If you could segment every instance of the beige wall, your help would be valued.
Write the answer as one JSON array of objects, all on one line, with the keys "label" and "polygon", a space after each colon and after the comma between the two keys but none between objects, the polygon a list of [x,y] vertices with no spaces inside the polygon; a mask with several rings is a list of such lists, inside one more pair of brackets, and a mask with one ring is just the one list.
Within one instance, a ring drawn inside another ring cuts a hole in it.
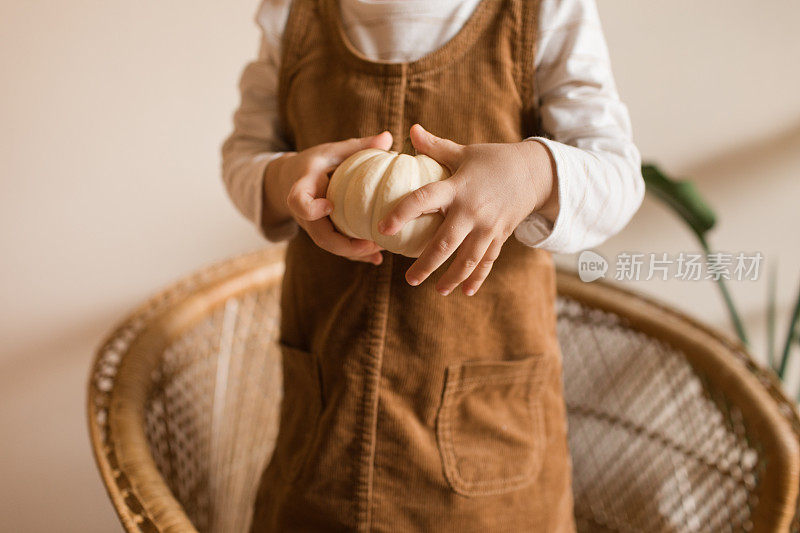
[{"label": "beige wall", "polygon": [[[3,165],[0,192],[0,339],[0,514],[8,531],[109,531],[117,527],[89,454],[85,428],[83,388],[91,355],[103,335],[131,307],[159,287],[202,264],[264,245],[228,202],[218,176],[218,145],[229,128],[230,114],[237,101],[236,81],[244,62],[255,54],[257,34],[252,21],[256,0],[219,2],[11,1],[0,2],[0,161]],[[602,2],[600,6],[620,88],[631,109],[636,135],[645,157],[658,159],[668,170],[694,176],[718,210],[722,223],[713,240],[719,247],[737,251],[759,250],[781,262],[782,305],[786,307],[797,284],[798,236],[788,229],[799,225],[797,202],[800,191],[800,102],[795,93],[800,81],[800,43],[794,33],[800,7],[794,0],[772,0],[757,7],[742,0]],[[609,258],[619,250],[671,252],[691,249],[689,237],[662,208],[648,201],[629,229],[600,249]],[[724,326],[722,309],[711,285],[675,283],[635,285]],[[756,323],[764,284],[741,284],[733,289]]]},{"label": "beige wall", "polygon": [[[763,252],[767,268],[778,264],[779,315],[786,318],[800,283],[800,208],[800,98],[796,87],[800,79],[800,42],[796,30],[800,4],[789,0],[775,0],[758,5],[728,0],[707,0],[703,2],[603,2],[599,4],[620,91],[631,111],[635,137],[645,160],[656,161],[672,175],[692,177],[719,216],[718,224],[710,239],[715,249],[733,252]],[[624,232],[600,248],[611,259],[620,250],[675,253],[698,250],[690,233],[679,225],[674,216],[654,201],[647,200],[634,221]],[[671,281],[664,283],[634,283],[632,288],[649,292],[713,324],[728,328],[727,318],[714,284]],[[763,307],[767,290],[765,275],[759,282],[732,283],[731,290],[747,319],[754,351],[764,352]]]}]

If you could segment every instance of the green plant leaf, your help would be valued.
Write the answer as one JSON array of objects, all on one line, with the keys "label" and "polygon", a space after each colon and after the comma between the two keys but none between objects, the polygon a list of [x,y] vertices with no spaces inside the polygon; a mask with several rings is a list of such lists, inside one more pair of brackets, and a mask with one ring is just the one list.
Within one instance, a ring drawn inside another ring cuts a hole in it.
[{"label": "green plant leaf", "polygon": [[642,174],[648,191],[670,206],[698,237],[705,239],[706,233],[716,225],[716,215],[704,200],[692,182],[672,179],[665,175],[657,166],[645,163],[642,167]]},{"label": "green plant leaf", "polygon": [[[647,190],[669,206],[690,228],[694,232],[707,257],[711,252],[706,235],[714,226],[716,222],[716,216],[697,190],[693,183],[686,181],[676,180],[666,176],[657,166],[650,164],[644,164],[641,169]],[[731,295],[723,278],[719,277],[716,282],[725,303],[732,324],[742,344],[748,346],[748,341],[744,326],[735,306]]]}]

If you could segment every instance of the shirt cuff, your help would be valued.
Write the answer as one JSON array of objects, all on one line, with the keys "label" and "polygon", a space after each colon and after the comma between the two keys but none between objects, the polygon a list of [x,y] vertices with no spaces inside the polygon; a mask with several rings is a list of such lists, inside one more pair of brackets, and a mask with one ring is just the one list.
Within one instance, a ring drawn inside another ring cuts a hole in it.
[{"label": "shirt cuff", "polygon": [[514,231],[515,237],[523,244],[557,253],[570,253],[572,244],[570,222],[575,213],[575,207],[571,201],[571,195],[573,187],[572,178],[574,173],[569,171],[570,164],[568,155],[564,154],[562,149],[565,145],[544,137],[532,137],[525,140],[540,141],[550,152],[554,160],[559,207],[556,220],[552,223],[541,215],[535,212],[530,214]]},{"label": "shirt cuff", "polygon": [[256,194],[255,222],[260,235],[271,242],[279,242],[291,239],[298,232],[298,226],[294,219],[291,218],[284,222],[277,224],[266,225],[263,221],[264,195],[264,182],[266,175],[266,169],[270,162],[285,154],[285,152],[277,152],[262,156],[257,161],[259,170],[257,183],[258,187]]}]

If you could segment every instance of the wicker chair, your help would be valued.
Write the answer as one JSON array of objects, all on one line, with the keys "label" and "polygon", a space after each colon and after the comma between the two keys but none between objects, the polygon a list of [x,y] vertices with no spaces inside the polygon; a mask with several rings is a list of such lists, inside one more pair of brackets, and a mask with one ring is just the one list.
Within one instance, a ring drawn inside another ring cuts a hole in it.
[{"label": "wicker chair", "polygon": [[[742,349],[700,324],[651,301],[603,283],[582,284],[572,273],[558,274],[560,339],[562,343],[574,481],[575,511],[579,531],[797,531],[800,518],[797,500],[800,477],[800,421],[793,404],[785,398],[772,374],[760,369]],[[142,305],[109,336],[96,356],[88,384],[89,429],[95,458],[112,502],[126,531],[193,531],[246,532],[254,491],[275,437],[281,389],[279,353],[275,344],[283,250],[272,248],[216,264],[175,283]]]}]

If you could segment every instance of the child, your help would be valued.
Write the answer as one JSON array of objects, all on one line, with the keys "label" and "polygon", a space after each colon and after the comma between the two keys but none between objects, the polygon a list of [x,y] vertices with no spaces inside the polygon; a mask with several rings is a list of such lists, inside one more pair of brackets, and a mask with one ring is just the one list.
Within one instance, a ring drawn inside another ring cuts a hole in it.
[{"label": "child", "polygon": [[[279,433],[272,458],[260,481],[251,531],[574,531],[560,355],[556,335],[554,267],[549,252],[570,252],[594,246],[621,229],[637,209],[643,193],[639,156],[632,142],[627,112],[616,93],[593,0],[265,0],[256,19],[264,31],[259,58],[245,69],[241,82],[242,102],[234,117],[235,129],[223,146],[223,177],[235,205],[271,240],[289,239],[281,305],[281,338],[284,390]],[[329,174],[345,157],[368,147],[399,150],[408,134],[416,150],[449,167],[453,176],[408,196],[384,220],[380,230],[389,235],[421,213],[440,211],[446,219],[418,260],[380,251],[376,244],[338,234],[327,216],[333,207],[325,197]]]}]

